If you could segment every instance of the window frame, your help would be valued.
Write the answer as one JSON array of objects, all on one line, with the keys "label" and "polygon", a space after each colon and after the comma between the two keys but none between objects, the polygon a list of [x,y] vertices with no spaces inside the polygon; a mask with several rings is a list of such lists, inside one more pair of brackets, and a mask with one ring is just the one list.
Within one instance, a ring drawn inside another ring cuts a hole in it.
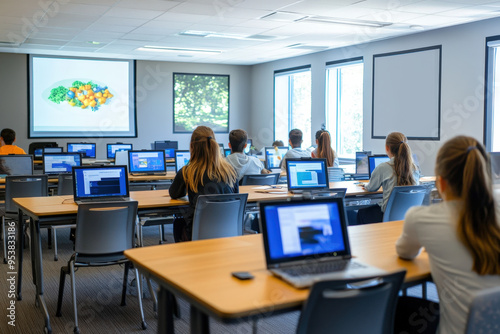
[{"label": "window frame", "polygon": [[[487,151],[491,152],[493,144],[493,125],[494,127],[493,119],[494,107],[493,103],[494,95],[494,86],[495,78],[494,65],[496,57],[500,57],[500,35],[487,37],[485,41],[485,73],[484,96],[484,122],[483,141],[486,147]],[[498,113],[500,117],[500,105],[498,105]],[[500,75],[500,67],[496,72]],[[500,90],[500,87],[496,88]]]}]

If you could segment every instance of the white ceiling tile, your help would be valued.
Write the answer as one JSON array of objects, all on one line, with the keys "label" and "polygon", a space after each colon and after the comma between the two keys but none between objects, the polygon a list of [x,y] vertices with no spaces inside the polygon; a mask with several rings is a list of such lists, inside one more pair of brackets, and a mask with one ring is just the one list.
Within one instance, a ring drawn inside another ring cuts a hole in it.
[{"label": "white ceiling tile", "polygon": [[432,27],[430,28],[438,27],[442,27],[453,24],[459,22],[460,22],[460,18],[454,17],[450,17],[434,15],[428,15],[417,18],[409,20],[404,22],[413,25],[419,25],[425,27]]},{"label": "white ceiling tile", "polygon": [[192,14],[196,15],[219,16],[220,14],[220,9],[215,5],[205,5],[201,4],[189,3],[185,2],[178,5],[171,9],[169,12],[173,13]]},{"label": "white ceiling tile", "polygon": [[240,27],[229,27],[231,28],[226,28],[223,32],[228,34],[247,35],[247,36],[257,34],[261,34],[269,30],[271,30],[266,28],[262,29],[258,28]]},{"label": "white ceiling tile", "polygon": [[245,19],[237,18],[232,18],[225,16],[211,16],[201,22],[201,23],[206,24],[213,24],[218,25],[231,26],[240,25],[249,20]]},{"label": "white ceiling tile", "polygon": [[112,7],[108,6],[95,5],[81,4],[74,4],[68,3],[70,4],[61,5],[59,11],[61,13],[67,13],[84,15],[88,15],[92,17],[103,15],[107,11]]},{"label": "white ceiling tile", "polygon": [[155,0],[121,0],[115,5],[118,7],[138,9],[143,9],[147,8],[149,10],[163,11],[167,11],[183,2],[181,1],[167,1],[161,0],[163,1]]},{"label": "white ceiling tile", "polygon": [[197,24],[193,24],[189,26],[187,30],[203,31],[212,32],[220,32],[224,31],[228,28],[227,26],[217,25],[212,25],[201,23]]},{"label": "white ceiling tile", "polygon": [[272,11],[266,10],[252,9],[248,9],[237,7],[231,7],[221,13],[219,16],[230,18],[249,19],[257,19],[263,16],[270,14]]},{"label": "white ceiling tile", "polygon": [[156,18],[155,17],[155,21],[164,21],[175,22],[194,23],[198,23],[210,17],[206,15],[198,15],[188,14],[176,13],[168,12],[163,14]]},{"label": "white ceiling tile", "polygon": [[140,9],[134,9],[117,7],[113,7],[103,15],[109,17],[139,19],[143,19],[150,20],[155,18],[163,14],[163,11],[148,10]]},{"label": "white ceiling tile", "polygon": [[120,41],[127,40],[146,41],[148,42],[153,41],[157,41],[161,40],[164,36],[162,35],[142,34],[134,33],[130,33],[125,35],[120,39]]},{"label": "white ceiling tile", "polygon": [[94,23],[95,24],[110,25],[123,26],[138,27],[148,22],[148,20],[144,19],[135,19],[131,18],[127,19],[112,17],[102,17],[97,19]]},{"label": "white ceiling tile", "polygon": [[260,28],[271,29],[283,26],[289,23],[281,21],[260,20],[256,19],[258,20],[248,20],[239,25],[241,27],[256,28]]},{"label": "white ceiling tile", "polygon": [[478,6],[476,7],[468,7],[446,11],[439,13],[439,15],[446,16],[465,17],[463,18],[472,17],[489,16],[496,15],[500,15],[500,12],[496,11],[495,13],[495,7],[485,6]]},{"label": "white ceiling tile", "polygon": [[102,32],[104,31],[112,33],[128,33],[134,30],[136,28],[132,26],[129,26],[110,25],[98,23],[94,23],[85,30],[87,31],[98,32]]},{"label": "white ceiling tile", "polygon": [[59,2],[64,2],[66,1],[70,3],[84,4],[97,5],[111,6],[116,4],[120,0],[64,0]]},{"label": "white ceiling tile", "polygon": [[221,1],[221,3],[225,3],[229,6],[231,6],[233,2],[235,7],[254,9],[275,10],[285,7],[289,6],[296,3],[307,2],[303,0],[247,0],[245,1]]},{"label": "white ceiling tile", "polygon": [[29,38],[23,43],[30,44],[46,45],[51,46],[60,46],[64,45],[68,43],[68,41],[57,40],[41,39],[35,39]]},{"label": "white ceiling tile", "polygon": [[419,13],[426,14],[434,14],[455,9],[462,8],[468,5],[464,4],[440,1],[436,1],[426,0],[419,2],[399,7],[398,9],[399,11]]},{"label": "white ceiling tile", "polygon": [[425,15],[420,13],[403,12],[399,11],[392,10],[390,11],[379,11],[363,16],[358,17],[358,19],[373,21],[393,23],[404,22],[404,21],[412,19]]}]

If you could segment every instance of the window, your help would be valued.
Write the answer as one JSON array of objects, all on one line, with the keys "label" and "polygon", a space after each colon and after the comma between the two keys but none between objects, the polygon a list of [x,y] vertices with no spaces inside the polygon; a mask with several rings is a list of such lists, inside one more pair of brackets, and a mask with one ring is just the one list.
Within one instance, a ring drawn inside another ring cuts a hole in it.
[{"label": "window", "polygon": [[302,149],[311,146],[311,77],[310,66],[304,67],[275,71],[274,90],[274,125],[275,129],[274,134],[275,140],[282,140],[287,146],[289,130],[296,128],[303,132],[303,140]]},{"label": "window", "polygon": [[224,75],[173,73],[174,89],[174,132],[184,132],[191,133],[197,126],[202,125],[208,126],[215,132],[228,132],[229,118],[229,75]]},{"label": "window", "polygon": [[344,158],[355,158],[355,152],[363,149],[363,58],[357,58],[338,62],[327,63],[326,78],[326,111],[327,127],[332,137],[332,141],[336,147],[336,152],[339,157]]},{"label": "window", "polygon": [[487,150],[494,152],[500,152],[500,69],[500,36],[486,38],[486,52],[487,58],[486,81],[485,104],[485,133],[484,137]]}]

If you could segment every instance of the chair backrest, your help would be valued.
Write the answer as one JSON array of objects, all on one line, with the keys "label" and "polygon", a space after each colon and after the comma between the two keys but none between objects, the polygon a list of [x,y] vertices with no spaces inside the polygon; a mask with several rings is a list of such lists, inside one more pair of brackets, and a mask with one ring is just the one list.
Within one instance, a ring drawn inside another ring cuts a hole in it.
[{"label": "chair backrest", "polygon": [[274,185],[278,184],[280,174],[278,173],[272,173],[270,174],[252,174],[244,175],[241,182],[241,185]]},{"label": "chair backrest", "polygon": [[35,150],[40,148],[51,147],[56,147],[58,146],[57,142],[33,142],[29,144],[28,150],[28,154],[34,155]]},{"label": "chair backrest", "polygon": [[482,290],[475,295],[475,296],[470,307],[465,334],[494,333],[498,333],[500,326],[500,286]]},{"label": "chair backrest", "polygon": [[60,174],[58,177],[58,183],[57,194],[60,195],[72,195],[74,194],[73,183],[73,178],[72,174]]},{"label": "chair backrest", "polygon": [[426,186],[397,186],[393,188],[393,189],[389,197],[383,218],[384,222],[404,219],[404,217],[408,209],[413,206],[421,206],[429,190]]},{"label": "chair backrest", "polygon": [[128,249],[133,248],[134,244],[134,235],[138,204],[138,201],[125,201],[121,202],[103,202],[84,204],[80,204],[78,207],[75,238],[75,252],[80,255],[94,255],[119,254]]},{"label": "chair backrest", "polygon": [[200,195],[197,201],[193,221],[192,236],[192,240],[196,240],[216,238],[227,237],[242,235],[243,231],[243,220],[248,194],[219,194],[217,195]]},{"label": "chair backrest", "polygon": [[345,175],[344,170],[343,168],[329,167],[328,168],[328,177],[330,182],[346,181],[345,180]]},{"label": "chair backrest", "polygon": [[389,334],[393,333],[394,319],[395,310],[399,291],[403,282],[406,269],[370,280],[364,278],[318,282],[312,287],[307,301],[301,314],[297,330],[297,334],[312,334],[329,332],[336,333],[356,333]]},{"label": "chair backrest", "polygon": [[28,175],[6,176],[5,181],[5,211],[8,213],[17,213],[18,209],[17,205],[15,205],[12,199],[15,198],[48,196],[48,176],[43,174],[39,175]]}]

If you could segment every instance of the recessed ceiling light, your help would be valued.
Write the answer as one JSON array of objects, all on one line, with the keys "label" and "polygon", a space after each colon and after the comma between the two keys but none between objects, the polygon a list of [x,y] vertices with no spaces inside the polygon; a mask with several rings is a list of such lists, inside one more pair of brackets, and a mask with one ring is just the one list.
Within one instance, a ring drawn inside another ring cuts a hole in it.
[{"label": "recessed ceiling light", "polygon": [[87,41],[87,43],[95,45],[100,45],[101,43],[102,42],[94,41]]},{"label": "recessed ceiling light", "polygon": [[188,36],[201,37],[205,37],[213,32],[204,31],[188,30],[186,31],[180,32],[179,35]]},{"label": "recessed ceiling light", "polygon": [[296,43],[298,44],[294,44],[287,46],[287,48],[294,49],[310,50],[315,51],[320,51],[325,50],[329,48],[328,46],[311,45],[300,43]]},{"label": "recessed ceiling light", "polygon": [[232,34],[215,32],[207,31],[202,31],[189,30],[178,33],[178,35],[185,36],[215,38],[235,39],[242,40],[250,40],[269,41],[278,38],[274,36],[256,35],[250,35]]},{"label": "recessed ceiling light", "polygon": [[355,25],[359,26],[378,27],[383,27],[388,26],[393,24],[389,22],[372,21],[353,19],[344,18],[340,18],[321,16],[309,16],[299,21],[302,22],[314,22],[325,23],[338,24]]},{"label": "recessed ceiling light", "polygon": [[222,53],[222,51],[218,50],[199,49],[195,49],[178,47],[174,47],[154,46],[145,46],[135,49],[138,51],[164,52],[175,52],[180,53],[178,52],[193,53],[204,53],[215,54]]},{"label": "recessed ceiling light", "polygon": [[273,12],[262,17],[259,19],[264,20],[278,21],[287,22],[293,22],[301,20],[308,17],[307,15],[297,13],[289,12]]},{"label": "recessed ceiling light", "polygon": [[0,41],[0,47],[19,47],[20,45],[20,43],[16,42],[4,41]]}]

